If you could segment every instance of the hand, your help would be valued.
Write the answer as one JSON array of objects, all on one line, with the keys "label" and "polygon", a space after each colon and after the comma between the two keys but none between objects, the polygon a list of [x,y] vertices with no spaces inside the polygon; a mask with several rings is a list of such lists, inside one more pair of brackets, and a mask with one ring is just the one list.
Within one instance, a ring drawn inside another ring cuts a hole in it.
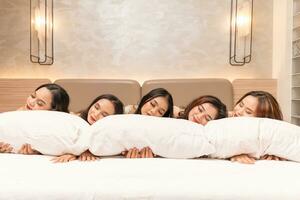
[{"label": "hand", "polygon": [[11,153],[13,149],[10,145],[11,144],[0,142],[0,153]]},{"label": "hand", "polygon": [[52,159],[50,160],[53,161],[55,163],[62,163],[69,162],[75,160],[76,160],[77,157],[75,155],[71,154],[65,154],[57,157],[55,157]]},{"label": "hand", "polygon": [[139,150],[140,149],[138,149],[134,147],[134,148],[129,149],[128,151],[124,153],[124,156],[127,158],[140,158],[141,156]]},{"label": "hand", "polygon": [[41,153],[37,151],[33,149],[32,149],[30,144],[23,144],[18,152],[19,154],[34,155],[40,154]]},{"label": "hand", "polygon": [[154,158],[155,155],[153,153],[150,147],[144,147],[140,152],[141,159],[142,158]]},{"label": "hand", "polygon": [[83,152],[79,157],[78,159],[81,161],[93,161],[97,160],[97,157],[92,154],[88,149],[87,151]]},{"label": "hand", "polygon": [[287,159],[282,158],[272,155],[265,155],[261,157],[261,159],[266,160],[271,160],[282,161],[286,161]]},{"label": "hand", "polygon": [[234,156],[230,158],[230,161],[235,162],[235,161],[240,163],[247,164],[253,164],[255,163],[255,159],[246,154],[242,154],[240,155]]}]

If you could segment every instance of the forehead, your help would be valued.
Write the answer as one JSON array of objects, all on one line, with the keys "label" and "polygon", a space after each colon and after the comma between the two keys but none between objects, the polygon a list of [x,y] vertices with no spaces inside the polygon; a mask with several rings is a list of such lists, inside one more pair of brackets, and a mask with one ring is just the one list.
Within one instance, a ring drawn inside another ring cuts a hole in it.
[{"label": "forehead", "polygon": [[35,90],[36,95],[43,97],[51,97],[52,95],[50,91],[51,90],[49,90],[45,87],[43,87],[41,88],[36,91]]},{"label": "forehead", "polygon": [[95,104],[101,104],[99,105],[103,108],[102,109],[108,108],[107,109],[113,108],[113,104],[110,100],[106,99],[102,99],[98,100]]},{"label": "forehead", "polygon": [[249,95],[245,97],[242,101],[246,107],[255,108],[256,108],[256,107],[258,104],[258,98],[257,98],[253,96]]},{"label": "forehead", "polygon": [[167,105],[168,102],[167,101],[166,97],[159,96],[161,97],[156,97],[150,100],[151,101],[156,101],[158,104],[164,106],[162,105]]},{"label": "forehead", "polygon": [[213,112],[217,112],[217,109],[210,103],[205,103],[201,104],[205,109],[207,111]]}]

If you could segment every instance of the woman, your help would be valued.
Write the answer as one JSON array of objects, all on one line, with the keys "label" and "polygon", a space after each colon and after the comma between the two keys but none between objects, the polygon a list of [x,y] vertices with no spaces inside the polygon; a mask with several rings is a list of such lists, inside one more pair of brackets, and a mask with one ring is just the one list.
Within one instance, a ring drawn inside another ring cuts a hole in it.
[{"label": "woman", "polygon": [[[29,96],[28,97],[24,106],[21,107],[17,110],[49,110],[54,111],[69,112],[68,108],[69,104],[69,96],[65,89],[58,85],[53,83],[47,83],[49,84],[44,84],[35,89],[35,91]],[[18,153],[25,154],[34,154],[38,153],[37,151],[33,150],[29,144],[24,144],[18,152]],[[2,145],[0,142],[0,153],[5,153],[13,151],[9,144],[2,143]]]},{"label": "woman", "polygon": [[227,109],[225,104],[224,104],[216,97],[208,95],[204,95],[206,96],[201,96],[197,98],[190,103],[183,112],[179,113],[179,117],[177,118],[186,119],[202,125],[206,125],[209,121],[217,119],[219,119],[227,117]]},{"label": "woman", "polygon": [[[150,91],[150,92],[143,96],[134,114],[138,114],[151,116],[162,117],[173,117],[173,100],[172,96],[166,89],[162,88],[157,88]],[[149,147],[146,147],[140,150],[136,148],[132,148],[127,151],[121,153],[127,158],[150,158],[154,157],[154,155]]]},{"label": "woman", "polygon": [[[264,91],[252,91],[247,93],[239,99],[234,108],[232,112],[229,113],[229,116],[234,117],[239,117],[243,116],[252,117],[271,118],[272,119],[283,120],[283,116],[279,105],[275,98],[269,93]],[[240,155],[234,156],[229,159],[232,161],[236,161],[242,163],[251,164],[255,163],[255,159],[246,154],[242,154]],[[280,158],[275,156],[269,155],[265,155],[267,156],[262,157],[262,159],[273,160],[283,160]]]},{"label": "woman", "polygon": [[[81,117],[81,118],[88,122],[91,125],[97,121],[107,116],[117,114],[123,114],[123,104],[116,96],[109,94],[105,94],[100,96],[99,96],[93,100],[91,104],[84,110],[77,114]],[[71,161],[76,159],[76,156],[71,154],[67,154],[51,159],[55,162],[66,162]],[[91,152],[87,150],[79,156],[78,160],[85,161],[96,160],[96,156],[94,156]]]},{"label": "woman", "polygon": [[18,109],[19,110],[48,110],[65,112],[69,112],[68,108],[69,104],[69,96],[65,89],[58,85],[53,83],[49,83],[51,84],[44,84],[40,86],[27,98],[26,103],[26,104]]},{"label": "woman", "polygon": [[173,115],[173,110],[172,108],[173,104],[173,100],[172,96],[166,89],[162,88],[157,88],[150,91],[150,92],[143,96],[141,100],[140,101],[139,105],[132,105],[126,106],[125,111],[126,114],[138,114],[154,116],[163,117],[172,117]]}]

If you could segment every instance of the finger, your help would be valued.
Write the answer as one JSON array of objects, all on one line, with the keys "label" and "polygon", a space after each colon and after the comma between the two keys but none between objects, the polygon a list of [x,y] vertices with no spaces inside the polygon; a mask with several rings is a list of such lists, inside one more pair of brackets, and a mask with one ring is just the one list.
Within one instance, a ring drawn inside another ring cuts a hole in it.
[{"label": "finger", "polygon": [[133,149],[129,149],[128,154],[127,152],[126,158],[131,158],[132,152],[133,154]]},{"label": "finger", "polygon": [[13,149],[13,147],[9,147],[7,150],[7,153],[11,153]]},{"label": "finger", "polygon": [[89,156],[86,156],[86,160],[89,161],[91,161],[91,156],[87,155]]},{"label": "finger", "polygon": [[243,156],[243,159],[244,163],[249,164],[253,164],[253,162],[252,158],[251,158],[248,156]]},{"label": "finger", "polygon": [[140,154],[139,149],[136,148],[135,151],[135,157],[133,158],[140,158],[141,157]]},{"label": "finger", "polygon": [[250,164],[254,164],[256,160],[255,159],[251,157],[247,157],[248,159],[248,163]]},{"label": "finger", "polygon": [[154,156],[152,151],[151,148],[148,147],[148,158],[153,158]]},{"label": "finger", "polygon": [[69,161],[73,161],[76,160],[76,156],[72,156],[69,160]]},{"label": "finger", "polygon": [[138,153],[136,148],[134,148],[132,153],[131,158],[137,158],[137,153]]},{"label": "finger", "polygon": [[24,147],[26,146],[22,145],[18,152],[18,153],[23,154],[25,153],[23,153],[24,151]]},{"label": "finger", "polygon": [[95,161],[97,158],[94,156],[89,157],[91,158],[91,161]]},{"label": "finger", "polygon": [[266,160],[272,160],[273,158],[273,157],[269,155],[270,156],[267,156]]},{"label": "finger", "polygon": [[60,162],[60,158],[59,157],[55,157],[50,160],[54,163],[56,163]]},{"label": "finger", "polygon": [[146,158],[146,150],[147,149],[143,148],[142,149],[140,152],[140,157],[142,158]]},{"label": "finger", "polygon": [[86,156],[84,155],[81,156],[81,161],[86,161]]},{"label": "finger", "polygon": [[25,144],[24,149],[24,151],[23,151],[25,154],[29,154],[28,150],[29,152],[28,148],[28,144]]},{"label": "finger", "polygon": [[146,158],[150,158],[150,151],[151,151],[148,146],[145,150],[145,156]]}]

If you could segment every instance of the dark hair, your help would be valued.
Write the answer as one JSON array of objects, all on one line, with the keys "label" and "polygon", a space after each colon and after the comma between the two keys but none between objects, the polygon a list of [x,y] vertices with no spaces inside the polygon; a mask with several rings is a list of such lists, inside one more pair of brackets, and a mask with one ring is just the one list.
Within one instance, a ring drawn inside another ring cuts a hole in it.
[{"label": "dark hair", "polygon": [[224,118],[228,116],[227,111],[226,105],[224,104],[216,97],[208,95],[204,95],[206,96],[201,96],[195,99],[189,104],[187,106],[183,112],[179,113],[179,118],[184,119],[188,119],[189,112],[196,106],[198,106],[205,103],[209,103],[215,107],[217,111],[217,115],[215,119],[219,119]]},{"label": "dark hair", "polygon": [[280,120],[283,120],[283,116],[279,105],[276,99],[269,93],[265,91],[251,91],[247,93],[238,100],[236,104],[237,105],[246,97],[250,95],[257,98],[258,100],[258,105],[255,112],[256,112],[256,117],[268,118]]},{"label": "dark hair", "polygon": [[35,91],[36,91],[44,87],[48,89],[52,95],[52,97],[51,110],[56,111],[67,112],[67,113],[69,112],[68,108],[70,100],[69,96],[65,89],[58,85],[59,84],[50,83],[48,84],[44,84],[39,86]]},{"label": "dark hair", "polygon": [[157,97],[165,97],[167,100],[168,104],[168,108],[164,115],[161,117],[173,117],[173,100],[172,96],[166,89],[162,88],[157,88],[152,90],[142,97],[142,99],[141,99],[137,109],[135,112],[135,114],[141,114],[141,110],[144,105],[148,102]]},{"label": "dark hair", "polygon": [[92,102],[86,109],[81,112],[80,113],[80,117],[86,121],[87,121],[88,113],[91,107],[98,101],[102,99],[106,99],[110,101],[113,104],[114,108],[114,114],[123,114],[124,110],[123,109],[123,103],[115,96],[111,94],[104,94],[95,98]]}]

